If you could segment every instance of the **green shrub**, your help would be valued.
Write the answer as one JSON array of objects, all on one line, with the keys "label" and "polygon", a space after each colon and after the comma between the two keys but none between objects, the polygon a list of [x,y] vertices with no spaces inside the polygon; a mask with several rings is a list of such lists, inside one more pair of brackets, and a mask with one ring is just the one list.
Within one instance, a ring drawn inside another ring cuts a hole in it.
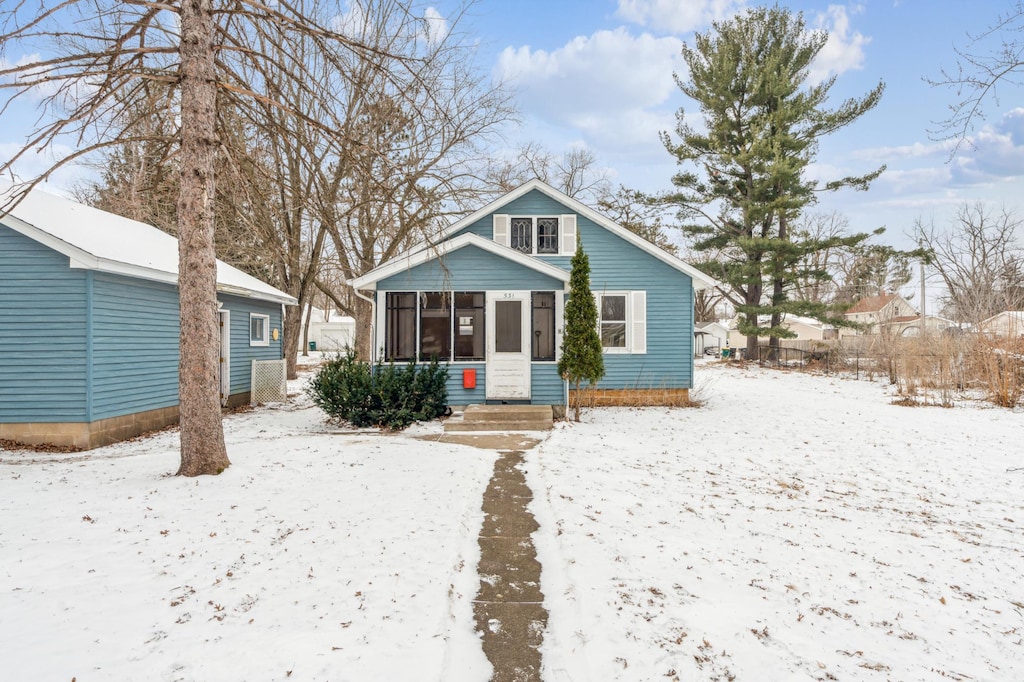
[{"label": "green shrub", "polygon": [[419,366],[411,362],[406,365],[385,364],[380,361],[375,365],[359,361],[353,349],[349,348],[346,352],[331,359],[322,366],[307,388],[310,398],[333,419],[348,422],[357,427],[381,427],[398,430],[416,421],[426,421],[439,417],[446,411],[448,370],[434,359],[427,365]]}]

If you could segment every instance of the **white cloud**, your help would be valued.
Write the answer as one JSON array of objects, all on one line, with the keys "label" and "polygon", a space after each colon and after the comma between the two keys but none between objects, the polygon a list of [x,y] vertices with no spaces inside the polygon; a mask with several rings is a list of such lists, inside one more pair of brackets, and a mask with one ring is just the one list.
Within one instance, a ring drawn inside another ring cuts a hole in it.
[{"label": "white cloud", "polygon": [[579,36],[554,51],[532,50],[527,46],[505,49],[499,57],[497,68],[498,76],[522,90],[521,103],[526,113],[537,112],[558,119],[567,120],[584,115],[600,116],[609,113],[647,108],[664,103],[677,89],[672,77],[673,72],[683,67],[680,55],[681,41],[671,37],[655,38],[648,34],[633,36],[624,27],[612,31],[600,31],[589,37]]},{"label": "white cloud", "polygon": [[[819,13],[813,23],[815,28],[827,31],[829,35],[826,43],[811,66],[809,77],[812,82],[820,82],[831,76],[862,68],[865,57],[864,49],[872,40],[857,31],[851,31],[850,21],[846,6],[830,5],[824,13]],[[862,6],[857,5],[850,8],[854,14],[862,12]]]},{"label": "white cloud", "polygon": [[450,27],[448,22],[435,7],[427,7],[424,13],[423,19],[424,25],[424,34],[429,45],[436,45],[444,41],[450,31]]},{"label": "white cloud", "polygon": [[619,0],[616,16],[624,20],[664,33],[686,33],[709,25],[713,21],[724,19],[745,5],[746,0]]}]

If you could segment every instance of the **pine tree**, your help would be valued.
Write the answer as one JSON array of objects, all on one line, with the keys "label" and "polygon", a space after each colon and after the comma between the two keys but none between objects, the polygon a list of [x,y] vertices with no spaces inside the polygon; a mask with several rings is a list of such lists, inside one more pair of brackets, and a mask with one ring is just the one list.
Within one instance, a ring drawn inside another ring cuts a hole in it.
[{"label": "pine tree", "polygon": [[[681,49],[691,80],[678,82],[682,92],[698,103],[704,123],[693,127],[682,110],[678,113],[678,145],[666,133],[662,136],[665,146],[685,168],[672,179],[678,191],[669,199],[679,207],[685,231],[694,238],[694,250],[709,253],[709,272],[724,283],[723,291],[740,315],[739,330],[748,337],[748,357],[755,357],[758,336],[771,336],[773,346],[790,334],[782,324],[784,314],[806,315],[830,322],[840,318],[839,310],[816,302],[795,300],[790,295],[801,281],[819,274],[802,269],[810,254],[825,248],[852,247],[870,236],[861,234],[825,239],[802,239],[791,230],[805,208],[816,203],[818,193],[848,187],[864,190],[884,169],[822,183],[808,177],[807,168],[814,160],[820,139],[852,123],[878,103],[884,87],[881,83],[862,98],[846,100],[835,109],[825,107],[835,76],[815,84],[808,83],[811,65],[828,40],[827,32],[807,30],[801,15],[779,7],[751,9],[728,20],[715,23],[711,32],[696,35],[694,45]],[[759,320],[771,317],[767,327]]]},{"label": "pine tree", "polygon": [[580,388],[583,381],[593,385],[605,375],[601,341],[597,331],[597,310],[596,303],[590,288],[590,272],[589,259],[582,247],[582,240],[578,239],[576,251],[571,261],[570,291],[565,310],[565,324],[558,370],[563,379],[574,385],[573,404],[575,421],[579,421],[582,398]]}]

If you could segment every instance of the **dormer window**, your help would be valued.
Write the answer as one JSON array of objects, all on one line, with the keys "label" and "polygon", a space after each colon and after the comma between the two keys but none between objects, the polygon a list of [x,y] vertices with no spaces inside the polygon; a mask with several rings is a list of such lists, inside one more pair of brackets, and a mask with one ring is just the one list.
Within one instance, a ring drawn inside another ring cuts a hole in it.
[{"label": "dormer window", "polygon": [[571,256],[575,252],[576,236],[576,215],[527,217],[523,216],[512,216],[495,214],[494,219],[494,239],[519,252],[530,255],[554,255]]}]

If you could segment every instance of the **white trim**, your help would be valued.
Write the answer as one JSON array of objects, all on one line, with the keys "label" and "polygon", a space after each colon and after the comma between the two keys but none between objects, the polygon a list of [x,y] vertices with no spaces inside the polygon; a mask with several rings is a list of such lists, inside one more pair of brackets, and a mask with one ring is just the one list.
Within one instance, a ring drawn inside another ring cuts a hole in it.
[{"label": "white trim", "polygon": [[[250,313],[249,318],[249,345],[252,347],[266,347],[270,345],[270,316],[265,314]],[[252,327],[253,321],[257,319],[263,320],[263,338],[253,339]]]},{"label": "white trim", "polygon": [[222,406],[226,406],[230,396],[230,341],[231,335],[230,310],[219,308],[218,314],[220,329],[219,364],[220,394]]},{"label": "white trim", "polygon": [[[610,291],[603,291],[593,292],[598,314],[598,335],[601,336],[601,328],[604,321],[602,316],[603,298],[611,296],[624,297],[624,318],[622,321],[625,327],[624,347],[604,347],[602,343],[602,352],[605,354],[631,354],[631,339],[632,333],[630,321],[631,292],[627,291],[622,291],[612,290]],[[616,324],[620,320],[614,320]]]},{"label": "white trim", "polygon": [[605,217],[587,206],[538,179],[534,179],[493,201],[483,208],[449,226],[441,233],[440,240],[446,239],[511,202],[534,190],[538,190],[576,213],[585,217],[623,239],[679,271],[689,275],[693,281],[693,289],[698,290],[714,287],[719,284],[716,280]]},{"label": "white trim", "polygon": [[625,298],[625,347],[602,347],[604,354],[630,354],[634,355],[647,354],[647,325],[646,290],[611,290],[594,292],[595,299],[598,309],[598,334],[600,335],[603,320],[601,316],[602,304],[602,299],[607,296],[620,296]]},{"label": "white trim", "polygon": [[466,233],[434,246],[425,248],[403,257],[394,259],[349,282],[355,289],[373,289],[379,281],[422,264],[445,256],[467,246],[474,246],[508,260],[546,275],[567,284],[570,276],[567,271],[531,256],[499,244],[492,240],[472,233]]}]

